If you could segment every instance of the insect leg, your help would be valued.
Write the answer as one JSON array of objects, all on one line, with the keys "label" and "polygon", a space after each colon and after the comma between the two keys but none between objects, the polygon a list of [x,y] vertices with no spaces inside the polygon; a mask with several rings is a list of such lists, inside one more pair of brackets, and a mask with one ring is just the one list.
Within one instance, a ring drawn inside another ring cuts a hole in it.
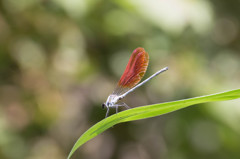
[{"label": "insect leg", "polygon": [[119,106],[123,106],[127,109],[131,109],[130,108],[126,103],[122,102],[117,105]]},{"label": "insect leg", "polygon": [[106,119],[108,117],[109,111],[109,107],[107,105],[107,111],[105,117]]},{"label": "insect leg", "polygon": [[130,107],[125,103],[123,103],[123,105],[126,109],[130,109]]}]

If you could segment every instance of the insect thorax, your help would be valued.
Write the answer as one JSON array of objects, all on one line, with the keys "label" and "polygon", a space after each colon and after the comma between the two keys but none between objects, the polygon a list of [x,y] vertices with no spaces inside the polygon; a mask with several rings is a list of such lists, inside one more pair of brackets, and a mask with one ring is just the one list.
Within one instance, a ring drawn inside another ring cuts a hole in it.
[{"label": "insect thorax", "polygon": [[112,94],[110,95],[109,96],[106,102],[106,105],[110,107],[115,105],[118,101],[119,100],[119,96]]}]

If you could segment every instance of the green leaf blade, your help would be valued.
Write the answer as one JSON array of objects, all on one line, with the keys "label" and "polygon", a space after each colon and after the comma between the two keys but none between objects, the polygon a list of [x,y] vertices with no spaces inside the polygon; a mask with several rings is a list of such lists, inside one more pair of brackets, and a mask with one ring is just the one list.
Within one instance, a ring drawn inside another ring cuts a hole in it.
[{"label": "green leaf blade", "polygon": [[222,101],[231,100],[235,99],[240,98],[240,89],[236,89],[236,90],[229,91],[215,94],[197,97],[188,99],[170,102],[151,105],[143,106],[135,108],[130,109],[113,115],[99,122],[90,128],[83,134],[81,136],[77,141],[69,154],[68,159],[70,159],[70,158],[75,151],[82,145],[88,141],[106,130],[111,127],[119,123],[137,120],[144,119],[157,116],[175,111],[183,108],[197,104],[209,102]]}]

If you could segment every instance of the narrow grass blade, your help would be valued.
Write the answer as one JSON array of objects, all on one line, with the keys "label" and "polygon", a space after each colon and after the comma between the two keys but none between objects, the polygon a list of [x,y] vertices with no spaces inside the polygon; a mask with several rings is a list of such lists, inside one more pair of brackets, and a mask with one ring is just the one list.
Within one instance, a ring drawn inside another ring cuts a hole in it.
[{"label": "narrow grass blade", "polygon": [[182,100],[170,102],[151,105],[143,106],[135,108],[130,109],[113,115],[99,122],[90,128],[83,134],[82,134],[73,147],[70,153],[69,154],[68,159],[72,156],[72,155],[78,148],[89,140],[93,138],[107,129],[119,123],[137,120],[153,117],[157,116],[171,112],[190,106],[197,104],[209,102],[222,101],[231,100],[235,99],[240,98],[240,89],[235,89],[237,90],[233,90],[225,92],[214,94],[203,96],[193,98]]}]

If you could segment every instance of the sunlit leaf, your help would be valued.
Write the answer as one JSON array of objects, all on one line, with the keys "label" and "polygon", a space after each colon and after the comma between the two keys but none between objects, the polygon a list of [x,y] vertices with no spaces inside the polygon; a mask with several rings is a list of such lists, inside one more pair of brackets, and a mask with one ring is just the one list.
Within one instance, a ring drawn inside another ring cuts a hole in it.
[{"label": "sunlit leaf", "polygon": [[75,151],[82,145],[99,134],[103,132],[109,128],[119,123],[137,120],[153,117],[168,113],[177,110],[190,106],[197,104],[209,102],[220,101],[231,100],[235,99],[240,98],[240,89],[239,89],[234,90],[220,93],[203,96],[187,99],[176,101],[170,102],[151,105],[143,106],[135,108],[130,109],[113,115],[109,117],[104,119],[96,124],[90,128],[83,134],[82,134],[73,147],[70,153],[69,154],[68,159],[70,159],[70,158]]}]

